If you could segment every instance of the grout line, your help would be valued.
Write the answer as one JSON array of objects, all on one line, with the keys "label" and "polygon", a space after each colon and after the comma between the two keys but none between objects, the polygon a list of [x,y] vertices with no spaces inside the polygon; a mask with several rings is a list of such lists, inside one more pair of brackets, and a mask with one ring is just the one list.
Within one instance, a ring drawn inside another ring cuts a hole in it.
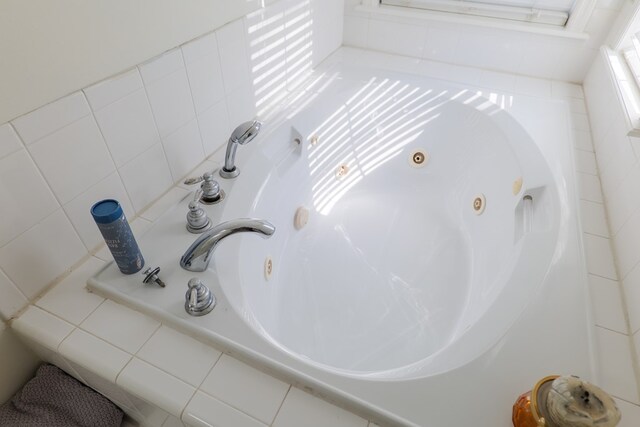
[{"label": "grout line", "polygon": [[272,426],[275,422],[283,406],[285,401],[289,394],[293,386],[290,384],[284,397],[278,408],[278,409],[271,422],[269,425]]}]

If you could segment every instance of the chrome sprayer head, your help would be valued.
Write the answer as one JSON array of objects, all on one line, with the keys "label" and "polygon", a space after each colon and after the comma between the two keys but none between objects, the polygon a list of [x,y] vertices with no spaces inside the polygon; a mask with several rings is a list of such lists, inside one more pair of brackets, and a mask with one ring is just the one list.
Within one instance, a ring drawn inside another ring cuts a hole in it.
[{"label": "chrome sprayer head", "polygon": [[245,145],[256,137],[262,127],[263,123],[257,120],[254,120],[243,123],[236,128],[229,139],[225,156],[225,162],[224,166],[220,171],[220,176],[226,179],[238,177],[239,173],[239,169],[235,166],[235,155],[238,144]]}]

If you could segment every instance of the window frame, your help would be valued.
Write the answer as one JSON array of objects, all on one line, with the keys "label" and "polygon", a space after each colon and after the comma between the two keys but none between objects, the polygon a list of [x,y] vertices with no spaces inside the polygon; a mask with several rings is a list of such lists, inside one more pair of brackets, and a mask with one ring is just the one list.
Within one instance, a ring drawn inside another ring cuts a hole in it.
[{"label": "window frame", "polygon": [[[596,5],[598,0],[576,0],[576,3],[565,25],[563,26],[557,26],[520,21],[515,21],[504,19],[488,17],[484,16],[470,15],[462,13],[457,14],[455,13],[441,12],[424,9],[413,8],[415,9],[400,6],[382,5],[380,0],[361,0],[361,7],[372,12],[381,11],[397,12],[400,9],[407,9],[409,14],[419,14],[433,16],[445,14],[452,15],[459,15],[459,19],[480,22],[498,22],[505,21],[505,25],[510,25],[520,26],[524,29],[528,29],[539,27],[543,29],[538,32],[544,32],[560,34],[565,33],[569,33],[574,34],[583,33]],[[404,16],[408,13],[406,11],[402,11]]]}]

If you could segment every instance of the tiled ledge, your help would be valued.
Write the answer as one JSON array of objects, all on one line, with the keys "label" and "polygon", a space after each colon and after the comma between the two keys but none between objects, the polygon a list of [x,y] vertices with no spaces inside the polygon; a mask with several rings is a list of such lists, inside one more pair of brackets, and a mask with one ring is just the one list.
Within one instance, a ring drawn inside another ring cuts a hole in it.
[{"label": "tiled ledge", "polygon": [[[142,314],[88,292],[85,288],[82,273],[69,277],[35,306],[30,306],[24,314],[13,322],[13,327],[41,358],[59,366],[72,375],[105,395],[121,407],[130,416],[143,425],[160,426],[202,425],[233,426],[321,426],[368,427],[368,421],[311,395],[249,366],[211,347],[169,328]],[[102,262],[93,257],[87,264],[98,265]],[[70,302],[69,310],[62,308],[64,301]]]},{"label": "tiled ledge", "polygon": [[[87,278],[111,257],[104,248],[50,291],[13,322],[14,329],[46,360],[56,364],[113,400],[143,425],[158,426],[205,425],[204,421],[221,426],[370,426],[374,425],[360,417],[308,394],[189,337],[171,329],[144,315],[87,291],[85,285]],[[638,390],[634,380],[627,320],[624,314],[610,243],[598,173],[594,155],[590,128],[581,87],[565,83],[490,72],[426,61],[402,61],[395,56],[399,68],[431,77],[488,88],[502,92],[562,100],[569,106],[574,137],[573,146],[580,191],[581,219],[589,273],[589,286],[594,306],[595,348],[600,374],[599,384],[616,397],[625,415],[621,427],[635,426],[640,414]],[[189,192],[177,185],[131,224],[137,235],[142,235],[161,214]],[[390,55],[375,54],[367,57],[372,66],[388,62]],[[214,169],[216,164],[206,163],[197,169]]]}]

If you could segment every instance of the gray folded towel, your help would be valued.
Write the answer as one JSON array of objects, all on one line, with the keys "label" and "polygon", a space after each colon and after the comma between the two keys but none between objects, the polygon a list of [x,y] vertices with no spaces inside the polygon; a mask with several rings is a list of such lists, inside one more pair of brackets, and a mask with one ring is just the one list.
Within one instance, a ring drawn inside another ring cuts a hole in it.
[{"label": "gray folded towel", "polygon": [[120,427],[123,417],[123,412],[114,404],[106,398],[73,378],[55,366],[43,363],[38,369],[35,377],[28,382],[12,399],[0,407],[0,426],[27,427]]}]

